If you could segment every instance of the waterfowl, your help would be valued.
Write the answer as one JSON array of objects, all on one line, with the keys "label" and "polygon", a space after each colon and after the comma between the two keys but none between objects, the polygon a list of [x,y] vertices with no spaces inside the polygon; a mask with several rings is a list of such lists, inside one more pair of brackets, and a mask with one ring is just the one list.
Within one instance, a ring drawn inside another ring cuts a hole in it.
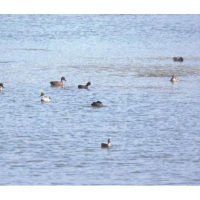
[{"label": "waterfowl", "polygon": [[88,89],[88,86],[92,84],[89,82],[85,85],[78,85],[78,88],[81,89]]},{"label": "waterfowl", "polygon": [[172,78],[169,80],[172,82],[178,82],[178,78],[175,77],[175,75],[172,75]]},{"label": "waterfowl", "polygon": [[183,57],[173,57],[173,60],[176,61],[183,62]]},{"label": "waterfowl", "polygon": [[98,101],[96,102],[94,102],[90,105],[98,107],[103,107],[103,106],[102,102]]},{"label": "waterfowl", "polygon": [[66,81],[65,77],[61,77],[61,81],[52,81],[50,82],[51,86],[64,86],[64,81]]},{"label": "waterfowl", "polygon": [[0,83],[0,91],[3,91],[3,87],[4,89],[3,83]]},{"label": "waterfowl", "polygon": [[108,143],[107,144],[103,143],[101,143],[101,147],[104,148],[110,148],[110,139],[108,139]]},{"label": "waterfowl", "polygon": [[44,95],[46,94],[43,92],[42,92],[40,97],[42,97],[41,100],[43,102],[47,102],[51,101],[51,98]]}]

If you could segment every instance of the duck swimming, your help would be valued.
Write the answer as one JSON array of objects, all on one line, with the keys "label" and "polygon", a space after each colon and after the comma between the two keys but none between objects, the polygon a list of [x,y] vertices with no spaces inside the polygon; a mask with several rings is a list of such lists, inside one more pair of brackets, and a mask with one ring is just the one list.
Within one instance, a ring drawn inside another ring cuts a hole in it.
[{"label": "duck swimming", "polygon": [[110,148],[110,139],[108,139],[108,143],[107,144],[103,143],[101,143],[101,147],[104,148]]},{"label": "duck swimming", "polygon": [[183,57],[173,57],[173,60],[176,61],[183,62]]},{"label": "duck swimming", "polygon": [[78,88],[81,89],[88,89],[88,86],[92,84],[89,82],[85,85],[78,85]]},{"label": "duck swimming", "polygon": [[0,91],[3,91],[3,87],[4,89],[3,83],[0,83]]},{"label": "duck swimming", "polygon": [[172,82],[178,82],[178,78],[175,77],[175,75],[172,75],[172,78],[169,80]]},{"label": "duck swimming", "polygon": [[50,82],[51,86],[64,86],[64,81],[66,81],[65,77],[61,77],[61,81],[52,81]]},{"label": "duck swimming", "polygon": [[50,102],[51,100],[51,98],[50,97],[46,97],[44,92],[42,92],[40,97],[42,97],[41,100],[43,102]]},{"label": "duck swimming", "polygon": [[96,102],[94,102],[90,105],[97,107],[103,107],[103,106],[102,102],[98,101]]}]

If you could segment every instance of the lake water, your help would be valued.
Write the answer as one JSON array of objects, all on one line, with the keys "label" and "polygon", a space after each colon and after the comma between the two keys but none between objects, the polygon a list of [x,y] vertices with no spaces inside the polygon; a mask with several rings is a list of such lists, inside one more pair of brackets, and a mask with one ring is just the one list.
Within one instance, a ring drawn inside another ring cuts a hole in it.
[{"label": "lake water", "polygon": [[[0,15],[0,82],[4,83],[4,90],[0,94],[0,185],[200,185],[200,47],[200,15]],[[49,81],[59,80],[63,75],[66,79],[65,88],[54,88],[50,87]],[[52,98],[51,102],[41,104],[40,97],[41,91]],[[109,137],[111,141],[111,149],[101,149],[101,142],[106,143]],[[90,90],[81,90],[76,87],[80,84],[85,84],[91,82]],[[99,100],[105,105],[101,108],[92,108],[91,103]],[[179,82],[173,84],[169,81],[173,73],[179,78]],[[184,57],[184,62],[173,62],[173,56],[180,56]]]}]

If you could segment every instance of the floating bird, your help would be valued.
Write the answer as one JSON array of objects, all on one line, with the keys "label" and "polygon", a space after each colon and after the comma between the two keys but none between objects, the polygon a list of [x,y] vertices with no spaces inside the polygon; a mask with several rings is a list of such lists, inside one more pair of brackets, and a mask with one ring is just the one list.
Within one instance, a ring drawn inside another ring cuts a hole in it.
[{"label": "floating bird", "polygon": [[0,83],[0,91],[3,91],[3,87],[4,89],[3,83]]},{"label": "floating bird", "polygon": [[103,107],[103,104],[99,101],[95,102],[94,102],[90,105],[98,107]]},{"label": "floating bird", "polygon": [[78,88],[81,89],[88,89],[88,86],[92,84],[89,82],[85,85],[78,85]]},{"label": "floating bird", "polygon": [[169,80],[172,82],[178,82],[178,78],[175,77],[175,75],[172,75],[172,78]]},{"label": "floating bird", "polygon": [[110,139],[108,139],[108,143],[107,144],[103,143],[101,143],[101,147],[104,148],[110,148]]},{"label": "floating bird", "polygon": [[173,60],[176,61],[183,62],[183,57],[173,57]]},{"label": "floating bird", "polygon": [[42,92],[40,97],[42,97],[41,100],[43,102],[47,102],[51,101],[51,98],[50,97],[46,97],[44,92]]},{"label": "floating bird", "polygon": [[64,86],[64,81],[66,81],[65,77],[61,77],[61,81],[54,81],[50,82],[51,86]]}]

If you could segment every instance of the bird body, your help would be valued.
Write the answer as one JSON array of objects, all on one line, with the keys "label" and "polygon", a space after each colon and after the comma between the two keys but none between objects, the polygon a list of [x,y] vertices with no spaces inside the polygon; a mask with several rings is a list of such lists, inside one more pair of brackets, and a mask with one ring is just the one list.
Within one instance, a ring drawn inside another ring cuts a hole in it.
[{"label": "bird body", "polygon": [[102,102],[98,101],[96,102],[94,102],[90,105],[97,107],[103,107],[103,106]]},{"label": "bird body", "polygon": [[65,77],[61,77],[61,81],[52,81],[50,82],[51,86],[56,86],[54,87],[59,86],[64,86],[64,81],[66,81]]},{"label": "bird body", "polygon": [[169,80],[172,82],[178,82],[178,78],[175,77],[175,75],[172,75],[172,78]]},{"label": "bird body", "polygon": [[41,96],[41,101],[44,102],[50,102],[51,100],[51,98],[46,96],[45,96],[44,92],[42,92],[40,98]]},{"label": "bird body", "polygon": [[0,91],[3,91],[3,87],[4,89],[3,83],[0,83]]},{"label": "bird body", "polygon": [[110,148],[110,139],[108,139],[108,143],[107,144],[105,143],[101,143],[101,147],[104,148]]},{"label": "bird body", "polygon": [[173,60],[176,61],[183,62],[183,57],[173,57]]},{"label": "bird body", "polygon": [[78,88],[81,89],[88,89],[88,86],[92,84],[89,82],[85,85],[78,85]]}]

